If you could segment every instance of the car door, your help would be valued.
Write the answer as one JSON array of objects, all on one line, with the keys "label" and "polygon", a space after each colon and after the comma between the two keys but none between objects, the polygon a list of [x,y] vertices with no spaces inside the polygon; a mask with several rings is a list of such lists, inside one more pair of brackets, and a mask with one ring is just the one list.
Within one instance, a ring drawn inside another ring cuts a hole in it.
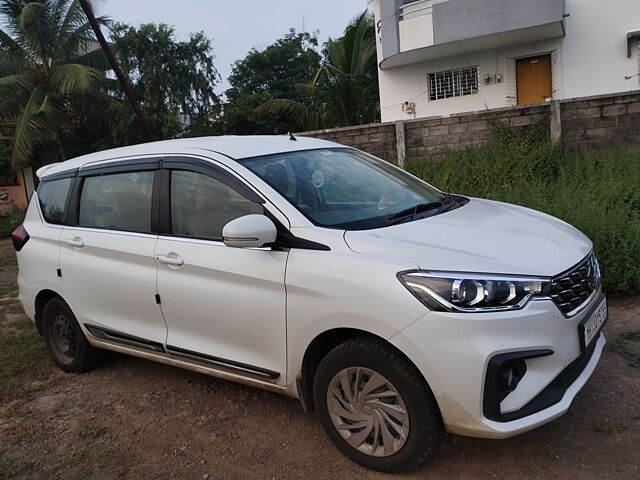
[{"label": "car door", "polygon": [[264,208],[261,199],[235,176],[210,162],[186,158],[165,159],[163,188],[167,188],[165,207],[165,233],[161,233],[156,248],[158,263],[157,287],[163,314],[168,328],[167,351],[172,354],[198,360],[282,385],[286,382],[286,317],[285,270],[288,252],[269,249],[248,249],[227,247],[222,240],[222,227],[231,220],[250,214],[263,214]]},{"label": "car door", "polygon": [[60,263],[64,295],[79,320],[92,334],[107,339],[160,351],[166,338],[166,325],[156,301],[156,279],[157,267],[154,253],[157,237],[152,228],[152,201],[155,177],[159,159],[151,159],[142,164],[125,165],[119,162],[115,167],[92,170],[80,171],[74,189],[74,218],[64,230],[61,239]]}]

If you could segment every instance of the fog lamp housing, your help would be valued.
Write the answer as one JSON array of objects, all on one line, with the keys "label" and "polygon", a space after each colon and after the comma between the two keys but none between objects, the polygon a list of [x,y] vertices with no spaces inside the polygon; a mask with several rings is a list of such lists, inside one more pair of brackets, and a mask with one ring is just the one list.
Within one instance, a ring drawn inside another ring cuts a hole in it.
[{"label": "fog lamp housing", "polygon": [[501,392],[504,396],[503,399],[510,393],[514,391],[526,373],[527,369],[525,361],[522,358],[517,360],[504,364],[500,373],[502,384]]},{"label": "fog lamp housing", "polygon": [[488,362],[485,374],[483,405],[483,412],[486,418],[498,421],[502,421],[502,416],[500,404],[510,393],[514,391],[527,373],[526,360],[553,355],[554,351],[547,349],[541,349],[537,350],[533,350],[510,352],[494,355]]}]

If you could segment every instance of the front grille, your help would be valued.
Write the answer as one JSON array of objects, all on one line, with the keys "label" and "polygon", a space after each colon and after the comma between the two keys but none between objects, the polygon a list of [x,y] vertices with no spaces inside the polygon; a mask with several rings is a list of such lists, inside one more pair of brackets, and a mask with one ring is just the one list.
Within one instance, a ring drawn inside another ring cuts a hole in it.
[{"label": "front grille", "polygon": [[551,283],[550,296],[559,309],[568,316],[585,304],[590,298],[592,294],[600,288],[601,275],[598,263],[594,253],[592,253],[584,260],[568,271],[552,279]]}]

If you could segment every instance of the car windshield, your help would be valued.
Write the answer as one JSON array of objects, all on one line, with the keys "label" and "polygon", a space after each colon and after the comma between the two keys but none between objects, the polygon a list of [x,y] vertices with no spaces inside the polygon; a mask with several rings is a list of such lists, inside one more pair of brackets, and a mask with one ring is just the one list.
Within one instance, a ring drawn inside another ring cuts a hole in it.
[{"label": "car windshield", "polygon": [[277,154],[243,160],[242,164],[270,185],[316,225],[325,227],[352,230],[372,229],[412,220],[439,213],[449,208],[454,201],[451,197],[384,161],[356,150],[344,148],[334,148]]}]

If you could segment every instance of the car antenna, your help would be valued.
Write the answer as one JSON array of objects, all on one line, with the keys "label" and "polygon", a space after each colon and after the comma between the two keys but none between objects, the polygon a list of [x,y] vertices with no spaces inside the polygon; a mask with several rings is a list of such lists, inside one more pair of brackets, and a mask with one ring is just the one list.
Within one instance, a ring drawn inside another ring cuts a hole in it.
[{"label": "car antenna", "polygon": [[289,136],[289,140],[292,141],[297,141],[297,138],[290,132],[288,132]]}]

